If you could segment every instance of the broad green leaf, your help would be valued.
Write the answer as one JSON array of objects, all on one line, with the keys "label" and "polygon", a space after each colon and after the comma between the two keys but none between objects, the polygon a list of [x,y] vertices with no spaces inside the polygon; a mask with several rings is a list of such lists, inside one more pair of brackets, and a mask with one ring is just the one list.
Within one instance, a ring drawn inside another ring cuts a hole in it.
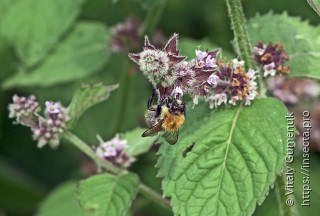
[{"label": "broad green leaf", "polygon": [[[199,49],[204,50],[208,49],[210,51],[219,48],[216,44],[214,44],[207,39],[200,40],[196,40],[189,38],[181,38],[179,41],[179,48],[181,52],[181,54],[188,57],[188,59],[191,59],[196,57],[195,52],[195,50],[199,48]],[[220,57],[230,59],[234,58],[234,55],[231,53],[227,51],[223,50],[221,50]]]},{"label": "broad green leaf", "polygon": [[150,149],[153,144],[157,141],[159,137],[158,136],[148,137],[141,137],[142,133],[147,129],[139,128],[135,128],[135,129],[125,133],[122,138],[128,141],[128,146],[127,151],[129,155],[133,156],[137,156],[146,152]]},{"label": "broad green leaf", "polygon": [[132,201],[137,193],[138,185],[138,179],[135,175],[131,174],[125,174],[117,176],[114,176],[110,174],[101,174],[89,178],[80,182],[78,190],[79,199],[80,203],[89,215],[100,216],[122,216],[126,213],[130,206]]},{"label": "broad green leaf", "polygon": [[103,24],[97,23],[86,23],[82,22],[77,24],[73,30],[66,38],[66,39],[59,44],[43,63],[29,72],[21,70],[16,74],[4,82],[3,87],[6,88],[18,86],[48,86],[60,83],[64,83],[85,77],[99,70],[106,62],[109,56],[109,52],[107,49],[107,44],[109,33]]},{"label": "broad green leaf", "polygon": [[253,44],[261,40],[263,43],[274,42],[279,42],[283,44],[285,49],[289,55],[290,76],[307,77],[320,79],[320,67],[319,63],[320,59],[320,28],[312,26],[305,21],[303,21],[299,18],[290,17],[285,13],[281,15],[276,15],[272,13],[270,13],[263,15],[258,15],[250,20],[248,24],[248,30]]},{"label": "broad green leaf", "polygon": [[92,85],[85,85],[81,88],[76,91],[68,108],[68,112],[70,119],[68,123],[70,127],[73,127],[74,125],[82,114],[88,109],[93,106],[99,103],[108,99],[110,95],[110,93],[119,87],[119,85],[111,85],[107,86],[100,83]]},{"label": "broad green leaf", "polygon": [[54,190],[50,193],[49,194],[41,204],[37,213],[37,216],[56,216],[60,215],[71,216],[79,216],[84,214],[83,209],[82,209],[77,201],[76,192],[77,187],[77,183],[73,181],[67,183],[65,183]]},{"label": "broad green leaf", "polygon": [[307,1],[309,4],[320,17],[320,0],[307,0]]},{"label": "broad green leaf", "polygon": [[58,41],[61,34],[65,32],[70,26],[72,24],[79,13],[82,4],[84,0],[75,0],[71,1],[59,0],[21,0],[16,3],[6,12],[1,21],[1,33],[13,43],[18,54],[25,63],[30,66],[36,63],[44,57],[53,47]]},{"label": "broad green leaf", "polygon": [[1,23],[5,14],[10,10],[10,8],[14,6],[17,2],[21,1],[23,0],[14,0],[16,1],[8,0],[1,0],[0,3],[0,26],[1,24]]},{"label": "broad green leaf", "polygon": [[[256,99],[251,106],[226,107],[212,112],[206,104],[202,104],[189,111],[185,124],[181,129],[178,143],[172,146],[166,143],[161,146],[160,151],[161,156],[158,162],[159,176],[163,177],[162,185],[165,196],[171,197],[171,201],[175,214],[183,216],[204,215],[208,216],[239,215],[252,215],[257,203],[261,204],[273,183],[283,164],[286,153],[286,108],[274,98]],[[193,148],[189,147],[193,144]]]}]

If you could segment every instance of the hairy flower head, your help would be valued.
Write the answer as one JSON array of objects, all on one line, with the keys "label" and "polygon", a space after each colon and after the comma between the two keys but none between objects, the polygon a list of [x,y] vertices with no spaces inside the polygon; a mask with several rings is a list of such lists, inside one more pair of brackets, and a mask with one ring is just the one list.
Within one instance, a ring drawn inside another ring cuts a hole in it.
[{"label": "hairy flower head", "polygon": [[156,49],[150,42],[147,36],[145,38],[144,49],[142,52],[135,54],[129,54],[129,58],[133,61],[138,64],[140,69],[143,73],[148,78],[155,88],[159,86],[165,88],[173,87],[172,86],[175,82],[177,78],[175,70],[178,66],[185,58],[184,56],[180,56],[177,47],[178,39],[178,35],[174,34],[169,40],[163,49]]}]

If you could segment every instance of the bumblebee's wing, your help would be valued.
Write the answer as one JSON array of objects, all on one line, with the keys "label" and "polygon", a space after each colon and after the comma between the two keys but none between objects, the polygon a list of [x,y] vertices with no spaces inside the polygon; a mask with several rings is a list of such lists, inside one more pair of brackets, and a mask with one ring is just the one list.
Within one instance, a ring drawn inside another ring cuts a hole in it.
[{"label": "bumblebee's wing", "polygon": [[177,142],[179,133],[179,130],[174,130],[176,131],[167,131],[163,134],[163,138],[170,144],[173,145]]},{"label": "bumblebee's wing", "polygon": [[162,125],[163,121],[160,121],[154,125],[146,130],[142,135],[142,137],[153,136],[157,135],[159,131],[163,130],[162,127]]}]

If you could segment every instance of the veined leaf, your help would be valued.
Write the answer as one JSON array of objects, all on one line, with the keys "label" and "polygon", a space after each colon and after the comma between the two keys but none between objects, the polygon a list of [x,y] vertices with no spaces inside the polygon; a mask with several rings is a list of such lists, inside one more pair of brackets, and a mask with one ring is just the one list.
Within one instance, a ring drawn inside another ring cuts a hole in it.
[{"label": "veined leaf", "polygon": [[43,58],[47,53],[57,42],[62,33],[73,23],[79,12],[82,4],[85,0],[74,0],[70,1],[60,0],[24,0],[16,3],[6,12],[1,21],[1,33],[13,43],[21,59],[29,66],[33,65]]},{"label": "veined leaf", "polygon": [[147,129],[140,128],[136,128],[133,130],[129,131],[124,134],[123,138],[128,141],[128,147],[127,151],[129,155],[134,156],[136,156],[144,153],[147,152],[156,141],[159,137],[160,136],[146,137],[141,137],[142,133]]},{"label": "veined leaf", "polygon": [[60,83],[65,83],[85,77],[95,72],[105,64],[109,56],[109,52],[106,47],[108,42],[109,33],[103,24],[97,23],[86,23],[82,22],[77,24],[71,33],[67,37],[66,39],[59,44],[43,63],[31,71],[27,72],[22,70],[18,71],[18,73],[11,77],[3,83],[3,88],[8,88],[18,86],[48,86]]},{"label": "veined leaf", "polygon": [[84,212],[78,203],[76,197],[76,189],[77,183],[72,181],[64,184],[60,186],[50,193],[47,197],[41,204],[39,209],[37,213],[37,216],[54,216],[61,215],[76,216],[83,215]]},{"label": "veined leaf", "polygon": [[320,17],[320,0],[307,0],[307,1],[309,4]]},{"label": "veined leaf", "polygon": [[111,85],[107,86],[100,83],[99,84],[91,85],[85,85],[77,91],[76,91],[68,108],[68,112],[70,119],[68,123],[70,128],[71,127],[75,126],[74,125],[82,114],[88,109],[93,106],[99,103],[108,99],[110,95],[111,92],[118,88],[119,85]]},{"label": "veined leaf", "polygon": [[270,13],[263,15],[258,15],[250,20],[248,24],[248,30],[250,34],[251,40],[254,43],[261,41],[266,44],[269,42],[281,42],[284,46],[285,50],[288,52],[289,56],[290,76],[315,78],[320,79],[320,67],[319,63],[320,59],[320,28],[312,26],[305,21],[302,21],[298,18],[290,17],[285,13],[281,15],[276,15],[272,13]]},{"label": "veined leaf", "polygon": [[78,190],[80,203],[89,215],[102,216],[121,216],[125,215],[133,200],[137,192],[138,188],[138,179],[135,175],[131,174],[127,174],[116,176],[109,174],[101,174],[89,178],[80,182]]},{"label": "veined leaf", "polygon": [[[185,123],[181,130],[178,143],[172,146],[166,143],[162,144],[159,152],[161,156],[158,162],[159,176],[163,177],[162,185],[165,196],[171,197],[171,202],[176,215],[186,216],[201,215],[212,216],[251,215],[257,203],[261,204],[273,183],[276,176],[280,171],[286,154],[286,108],[275,99],[267,98],[265,99],[258,99],[249,107],[245,106],[229,107],[215,111],[210,111],[205,104],[198,105],[194,110],[190,111]],[[193,144],[193,149],[188,147]]]}]

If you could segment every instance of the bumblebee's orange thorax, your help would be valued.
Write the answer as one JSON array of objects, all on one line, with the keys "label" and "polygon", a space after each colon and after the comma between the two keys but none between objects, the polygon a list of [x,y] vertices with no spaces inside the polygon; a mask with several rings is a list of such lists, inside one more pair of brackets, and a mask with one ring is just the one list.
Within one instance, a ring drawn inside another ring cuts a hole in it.
[{"label": "bumblebee's orange thorax", "polygon": [[162,128],[167,131],[174,131],[180,128],[182,124],[183,124],[185,119],[184,115],[180,114],[181,115],[176,115],[169,113],[171,112],[167,112],[163,114],[164,119],[162,124]]}]

